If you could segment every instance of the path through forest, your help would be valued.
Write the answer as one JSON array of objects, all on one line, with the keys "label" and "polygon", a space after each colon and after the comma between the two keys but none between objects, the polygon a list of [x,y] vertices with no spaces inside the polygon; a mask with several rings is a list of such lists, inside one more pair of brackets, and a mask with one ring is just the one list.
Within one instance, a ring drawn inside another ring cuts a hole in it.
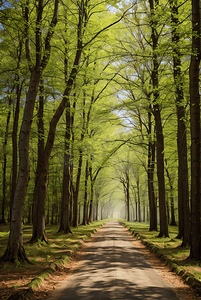
[{"label": "path through forest", "polygon": [[81,300],[94,300],[125,299],[123,300],[136,299],[188,299],[184,295],[180,298],[176,293],[176,287],[169,282],[165,282],[157,268],[150,264],[140,248],[139,243],[128,231],[115,220],[109,222],[103,226],[91,241],[88,241],[89,245],[84,248],[84,254],[68,281],[61,283],[59,288],[52,292],[49,300]]}]

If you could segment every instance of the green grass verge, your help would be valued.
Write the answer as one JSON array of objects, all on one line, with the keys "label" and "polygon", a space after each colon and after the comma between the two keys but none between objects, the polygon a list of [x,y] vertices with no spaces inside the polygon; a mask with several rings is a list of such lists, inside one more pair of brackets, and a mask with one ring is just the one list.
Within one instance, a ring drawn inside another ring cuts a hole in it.
[{"label": "green grass verge", "polygon": [[[72,233],[66,234],[58,233],[59,226],[46,226],[46,233],[48,240],[48,244],[44,242],[39,242],[32,244],[32,245],[28,243],[31,238],[32,232],[32,226],[28,225],[23,225],[23,238],[25,251],[28,258],[33,264],[23,263],[19,263],[15,265],[8,263],[1,263],[1,268],[2,272],[10,273],[15,272],[23,274],[28,270],[34,274],[35,278],[29,283],[25,286],[31,287],[33,289],[38,288],[43,281],[45,279],[56,270],[59,266],[64,265],[68,262],[71,255],[76,252],[78,248],[82,245],[82,241],[83,241],[91,237],[91,234],[96,232],[98,228],[102,227],[103,224],[106,223],[107,219],[105,220],[92,222],[91,224],[84,226],[81,225],[76,228],[71,228]],[[0,225],[0,257],[6,249],[8,240],[9,232],[9,225]]]},{"label": "green grass verge", "polygon": [[183,277],[185,281],[197,289],[198,292],[201,293],[201,262],[192,261],[188,259],[190,252],[190,247],[181,247],[182,243],[182,240],[176,238],[178,233],[178,226],[169,226],[169,237],[158,237],[159,231],[149,231],[149,225],[144,223],[133,222],[129,222],[122,219],[118,219],[119,223],[125,226],[133,235],[142,240],[142,241],[150,250],[156,254],[156,256],[164,260],[167,265],[174,271],[179,275]]}]

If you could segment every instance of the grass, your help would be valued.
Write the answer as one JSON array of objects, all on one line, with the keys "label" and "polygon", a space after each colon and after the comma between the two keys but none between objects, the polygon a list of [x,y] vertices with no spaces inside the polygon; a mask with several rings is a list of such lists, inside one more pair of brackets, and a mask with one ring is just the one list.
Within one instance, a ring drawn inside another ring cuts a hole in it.
[{"label": "grass", "polygon": [[[97,221],[85,226],[80,225],[78,228],[71,228],[72,234],[68,234],[58,233],[59,226],[50,226],[50,225],[46,227],[46,233],[48,240],[48,244],[44,242],[39,242],[32,244],[27,243],[30,241],[32,233],[32,226],[28,225],[23,225],[23,239],[25,251],[28,258],[33,264],[23,263],[19,263],[15,264],[4,262],[6,263],[1,263],[0,267],[3,274],[9,274],[18,273],[22,274],[28,272],[34,274],[34,278],[28,286],[30,286],[33,288],[37,288],[42,282],[46,278],[53,272],[56,265],[63,265],[67,263],[71,255],[76,252],[78,248],[82,245],[82,241],[83,241],[91,237],[91,233],[95,233],[107,220]],[[6,250],[9,234],[9,225],[0,225],[0,256],[2,256]],[[17,283],[13,287],[18,285]]]},{"label": "grass", "polygon": [[181,275],[187,278],[185,275],[186,274],[193,277],[201,283],[201,262],[197,262],[195,261],[189,260],[190,251],[190,247],[181,247],[182,243],[182,240],[176,238],[178,233],[178,226],[169,226],[169,237],[161,237],[163,238],[158,237],[159,231],[149,231],[149,225],[144,223],[132,222],[128,222],[124,220],[120,219],[118,221],[124,224],[126,228],[136,236],[140,238],[148,247],[151,251],[155,252],[157,256],[163,258],[168,265],[177,272],[177,274]]}]

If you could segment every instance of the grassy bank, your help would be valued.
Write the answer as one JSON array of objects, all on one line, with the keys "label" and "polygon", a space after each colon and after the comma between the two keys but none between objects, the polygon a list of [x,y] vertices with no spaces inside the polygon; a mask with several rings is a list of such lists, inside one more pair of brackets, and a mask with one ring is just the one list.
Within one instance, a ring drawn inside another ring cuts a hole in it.
[{"label": "grassy bank", "polygon": [[[23,230],[23,237],[25,250],[28,258],[34,265],[27,266],[33,269],[35,264],[39,264],[40,266],[44,266],[53,261],[64,256],[69,256],[82,244],[81,241],[83,241],[91,236],[91,233],[95,233],[106,221],[97,221],[85,226],[80,225],[78,228],[71,228],[73,234],[68,234],[58,233],[59,226],[46,226],[46,233],[48,240],[48,244],[44,242],[39,242],[32,245],[27,242],[31,239],[32,231],[32,226],[28,225],[24,225]],[[9,225],[0,225],[0,257],[6,249],[8,240],[9,232]]]},{"label": "grassy bank", "polygon": [[178,233],[178,227],[174,226],[169,226],[169,237],[163,238],[158,237],[159,231],[149,231],[149,225],[144,223],[132,222],[128,222],[124,220],[120,219],[118,221],[126,227],[133,235],[142,240],[142,241],[151,251],[155,253],[157,257],[161,258],[169,267],[179,275],[182,276],[185,281],[186,282],[193,287],[201,294],[201,262],[193,261],[189,259],[190,247],[181,247],[182,243],[182,240],[176,238]]},{"label": "grassy bank", "polygon": [[[73,234],[68,234],[58,233],[59,226],[46,226],[46,233],[48,240],[48,244],[44,242],[38,242],[31,245],[28,243],[31,238],[32,232],[32,226],[28,225],[23,225],[23,238],[25,251],[28,258],[32,264],[24,263],[20,263],[14,264],[6,262],[0,262],[0,276],[3,282],[0,289],[1,294],[5,293],[4,299],[8,299],[7,295],[13,294],[16,288],[23,286],[31,288],[31,290],[39,287],[48,276],[67,264],[70,258],[76,251],[82,245],[83,241],[91,237],[91,234],[96,232],[98,228],[102,227],[102,225],[108,221],[107,220],[97,221],[85,226],[80,225],[78,228],[71,228]],[[0,256],[2,256],[7,246],[9,231],[9,225],[0,225]],[[11,288],[12,293],[6,291]],[[3,285],[3,289],[1,289]]]}]

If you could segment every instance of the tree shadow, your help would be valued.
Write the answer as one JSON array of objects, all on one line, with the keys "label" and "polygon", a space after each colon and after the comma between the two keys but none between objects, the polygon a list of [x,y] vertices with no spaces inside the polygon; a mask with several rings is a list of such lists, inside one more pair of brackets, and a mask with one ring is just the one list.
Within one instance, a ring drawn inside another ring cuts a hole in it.
[{"label": "tree shadow", "polygon": [[112,227],[110,223],[109,226],[104,226],[101,231],[101,233],[96,236],[92,246],[85,248],[85,254],[81,261],[80,268],[74,271],[71,279],[67,284],[66,288],[62,290],[62,296],[58,299],[63,300],[76,300],[80,299],[85,300],[107,300],[114,299],[119,300],[123,299],[127,300],[134,299],[162,299],[164,300],[177,299],[173,291],[169,288],[168,288],[159,275],[146,260],[144,254],[139,251],[141,250],[132,243],[133,237],[116,224]]}]

